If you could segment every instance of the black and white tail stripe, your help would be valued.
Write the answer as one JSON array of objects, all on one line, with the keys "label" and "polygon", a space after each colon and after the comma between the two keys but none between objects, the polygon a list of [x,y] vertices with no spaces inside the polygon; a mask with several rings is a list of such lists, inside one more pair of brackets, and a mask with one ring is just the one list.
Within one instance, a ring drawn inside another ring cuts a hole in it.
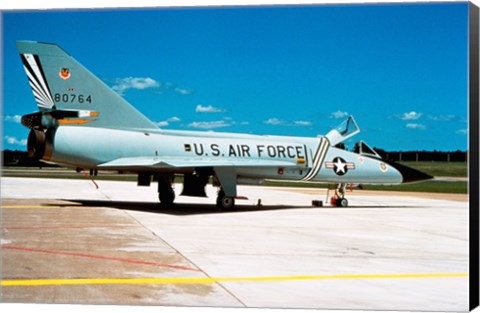
[{"label": "black and white tail stripe", "polygon": [[310,170],[302,180],[303,181],[309,181],[313,179],[318,173],[319,172],[324,160],[330,144],[329,143],[328,139],[324,137],[323,136],[320,140],[317,150],[314,157],[312,161],[312,166]]},{"label": "black and white tail stripe", "polygon": [[39,59],[37,55],[29,54],[21,54],[21,58],[24,65],[25,70],[36,101],[39,108],[51,109],[55,105],[49,88]]}]

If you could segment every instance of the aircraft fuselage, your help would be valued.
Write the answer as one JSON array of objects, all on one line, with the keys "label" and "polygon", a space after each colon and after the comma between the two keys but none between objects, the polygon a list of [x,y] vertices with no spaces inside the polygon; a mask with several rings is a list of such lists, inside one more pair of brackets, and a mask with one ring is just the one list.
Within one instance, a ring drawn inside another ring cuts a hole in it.
[{"label": "aircraft fuselage", "polygon": [[[237,134],[233,137],[226,133],[210,134],[206,137],[204,132],[192,132],[149,130],[136,131],[92,128],[81,126],[57,127],[51,143],[54,148],[51,155],[46,155],[44,159],[56,163],[87,169],[124,170],[123,164],[108,163],[114,160],[125,158],[149,158],[160,161],[178,158],[191,161],[193,167],[172,168],[166,164],[158,164],[158,171],[183,173],[193,171],[199,162],[210,162],[214,167],[216,159],[224,163],[231,162],[236,168],[237,178],[249,178],[305,181],[340,182],[350,183],[397,184],[402,183],[402,175],[398,170],[381,160],[329,146],[327,143],[320,147],[322,141],[328,140],[323,137],[316,138],[249,135]],[[134,169],[138,171],[151,171],[151,167],[144,165],[140,162]],[[257,167],[259,163],[267,164],[275,161],[278,166]]]}]

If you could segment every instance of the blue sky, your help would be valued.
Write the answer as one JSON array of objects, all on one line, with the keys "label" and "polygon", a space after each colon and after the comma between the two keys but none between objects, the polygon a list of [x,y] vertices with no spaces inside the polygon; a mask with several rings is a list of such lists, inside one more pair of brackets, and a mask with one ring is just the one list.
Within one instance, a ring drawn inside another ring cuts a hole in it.
[{"label": "blue sky", "polygon": [[280,7],[161,9],[3,12],[3,129],[2,140],[3,148],[25,150],[28,130],[19,124],[19,116],[36,111],[36,106],[15,46],[15,40],[30,40],[57,43],[162,128],[300,136],[315,136],[326,133],[351,113],[363,131],[348,143],[352,148],[355,141],[362,139],[372,146],[390,150],[467,150],[468,125],[468,3],[464,3],[360,5],[329,5]]}]

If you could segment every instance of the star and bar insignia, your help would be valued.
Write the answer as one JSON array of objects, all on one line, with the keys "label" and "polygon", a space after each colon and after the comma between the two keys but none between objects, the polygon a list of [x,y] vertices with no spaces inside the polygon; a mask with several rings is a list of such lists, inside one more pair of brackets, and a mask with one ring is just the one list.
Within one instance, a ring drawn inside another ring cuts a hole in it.
[{"label": "star and bar insignia", "polygon": [[333,170],[337,175],[341,176],[345,175],[348,171],[349,169],[351,170],[355,169],[355,163],[351,162],[346,162],[343,158],[339,157],[335,157],[331,162],[326,162],[325,164],[326,168],[333,169]]}]

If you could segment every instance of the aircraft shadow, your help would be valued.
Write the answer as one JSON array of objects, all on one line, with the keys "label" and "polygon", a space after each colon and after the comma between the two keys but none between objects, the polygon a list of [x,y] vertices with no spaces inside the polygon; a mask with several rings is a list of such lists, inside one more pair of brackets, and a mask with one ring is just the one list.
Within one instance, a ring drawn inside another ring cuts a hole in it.
[{"label": "aircraft shadow", "polygon": [[320,207],[310,207],[303,205],[294,206],[290,205],[236,205],[234,210],[226,211],[219,209],[215,204],[201,204],[179,203],[169,206],[163,206],[158,203],[148,202],[117,201],[101,200],[73,200],[69,199],[64,201],[78,203],[80,207],[105,207],[123,210],[127,210],[143,212],[168,214],[181,216],[203,214],[231,214],[248,212],[271,211],[279,210],[300,209],[309,208],[313,210],[342,210],[363,209],[367,208],[372,209],[401,208],[421,208],[421,206],[351,206],[344,208],[328,206]]},{"label": "aircraft shadow", "polygon": [[279,205],[236,205],[234,210],[229,211],[221,210],[214,204],[202,204],[180,203],[176,203],[170,206],[163,206],[159,203],[147,202],[114,201],[102,200],[72,200],[70,199],[65,201],[73,202],[85,207],[105,207],[118,209],[154,213],[158,213],[176,215],[180,216],[185,215],[208,214],[231,214],[243,212],[268,211],[275,210],[281,210],[305,208],[305,206]]}]

